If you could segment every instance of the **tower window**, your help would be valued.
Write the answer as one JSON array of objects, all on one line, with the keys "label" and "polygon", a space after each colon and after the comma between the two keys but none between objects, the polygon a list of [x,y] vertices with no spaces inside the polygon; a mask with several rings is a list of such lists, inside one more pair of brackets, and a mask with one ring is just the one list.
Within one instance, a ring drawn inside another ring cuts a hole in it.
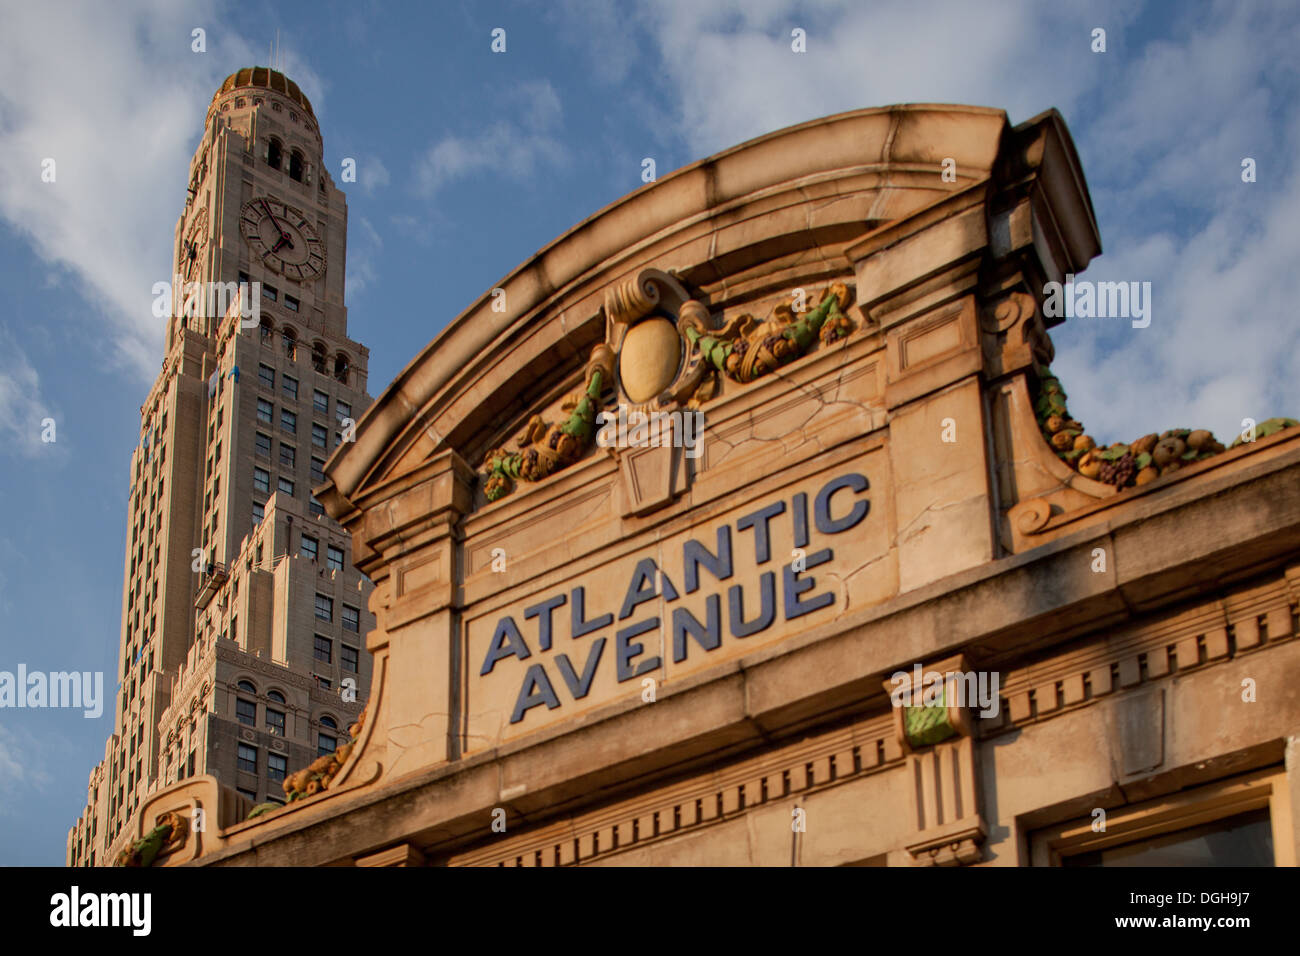
[{"label": "tower window", "polygon": [[347,383],[348,379],[349,364],[348,359],[341,354],[336,357],[334,375],[337,380],[342,383]]},{"label": "tower window", "polygon": [[272,167],[278,169],[282,168],[283,162],[283,153],[282,146],[278,139],[271,138],[269,142],[267,153],[267,164]]},{"label": "tower window", "polygon": [[[268,753],[268,779],[272,782],[280,782],[284,780],[287,773],[287,757],[279,754]],[[278,735],[283,737],[283,715],[281,715],[281,722]]]},{"label": "tower window", "polygon": [[291,179],[301,182],[303,178],[304,166],[302,153],[296,149],[291,152],[290,160],[289,173]]}]

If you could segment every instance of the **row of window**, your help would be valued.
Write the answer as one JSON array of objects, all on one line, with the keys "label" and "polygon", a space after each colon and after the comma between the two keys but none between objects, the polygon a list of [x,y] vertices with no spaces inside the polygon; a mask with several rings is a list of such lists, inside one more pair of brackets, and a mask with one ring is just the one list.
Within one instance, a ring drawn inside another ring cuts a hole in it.
[{"label": "row of window", "polygon": [[[305,534],[301,535],[300,554],[313,560],[318,560],[319,542],[317,538]],[[327,568],[334,570],[344,570],[344,553],[342,549],[333,545],[327,545]]]},{"label": "row of window", "polygon": [[[324,342],[317,341],[312,347],[311,362],[313,369],[320,374],[330,374],[328,366],[329,357]],[[291,361],[297,361],[298,343],[297,332],[291,327],[286,325],[280,331],[285,356]],[[338,352],[334,357],[333,378],[346,385],[349,381],[350,361],[344,353]],[[275,333],[275,328],[271,318],[264,316],[259,325],[260,340],[263,345],[271,346]],[[275,302],[277,293],[274,287],[262,284],[262,297]],[[299,300],[285,294],[285,304],[289,311],[298,312],[300,308]],[[247,282],[247,274],[240,272],[240,282]],[[273,381],[267,382],[263,376],[263,382],[273,389]]]},{"label": "row of window", "polygon": [[[340,644],[340,666],[342,670],[354,673],[359,673],[359,652],[357,648],[344,644]],[[316,660],[326,663],[333,663],[333,641],[329,638],[315,634],[314,656]]]},{"label": "row of window", "polygon": [[[288,173],[291,179],[303,183],[307,165],[303,154],[298,148],[293,148],[290,153]],[[269,141],[267,151],[265,155],[266,164],[278,170],[283,171],[283,146],[277,138],[272,137]],[[243,106],[242,100],[236,100],[237,107]]]},{"label": "row of window", "polygon": [[[324,449],[328,448],[328,428],[313,421],[311,431],[312,446]],[[272,403],[258,398],[257,409],[258,422],[271,426],[274,422],[274,407]],[[296,434],[297,415],[282,408],[281,423],[282,430],[291,434]],[[256,439],[257,452],[266,457],[270,457],[271,445],[271,436],[258,432]],[[283,463],[292,464],[295,450],[292,446],[285,446],[282,442],[281,459]],[[335,432],[335,448],[341,443],[342,437],[340,432]]]},{"label": "row of window", "polygon": [[[315,597],[315,615],[317,619],[329,622],[333,622],[333,598],[317,593]],[[358,608],[343,603],[341,616],[343,628],[359,634],[360,611]]]},{"label": "row of window", "polygon": [[[281,372],[281,388],[286,397],[296,401],[299,396],[299,379]],[[259,383],[274,392],[276,369],[263,363],[259,363]],[[329,395],[318,389],[313,389],[313,410],[328,415],[329,407]],[[350,403],[335,399],[336,417],[340,423],[351,417]]]},{"label": "row of window", "polygon": [[[333,752],[337,743],[336,734],[338,727],[336,720],[328,715],[322,715],[318,724],[332,732],[318,732],[318,755]],[[265,709],[266,713],[265,730],[273,736],[286,736],[285,711],[276,709],[268,704]],[[240,723],[250,727],[256,727],[256,702],[242,697],[236,697],[236,718]],[[249,694],[256,694],[256,689],[250,681],[242,680],[237,683],[238,691]],[[280,692],[272,690],[267,693],[268,700],[285,707],[286,699]],[[355,655],[356,649],[345,648]]]}]

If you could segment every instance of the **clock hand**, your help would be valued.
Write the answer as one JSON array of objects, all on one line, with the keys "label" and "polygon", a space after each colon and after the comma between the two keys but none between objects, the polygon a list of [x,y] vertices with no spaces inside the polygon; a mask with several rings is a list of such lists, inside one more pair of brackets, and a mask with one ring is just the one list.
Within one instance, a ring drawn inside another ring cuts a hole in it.
[{"label": "clock hand", "polygon": [[262,205],[268,216],[277,230],[283,236],[285,235],[285,231],[283,227],[279,222],[271,211],[265,199],[262,200]]}]

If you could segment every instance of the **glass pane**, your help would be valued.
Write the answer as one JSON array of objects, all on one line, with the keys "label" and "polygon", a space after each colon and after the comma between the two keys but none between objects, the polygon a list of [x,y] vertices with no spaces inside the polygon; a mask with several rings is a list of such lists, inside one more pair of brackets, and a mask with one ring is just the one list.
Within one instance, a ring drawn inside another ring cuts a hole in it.
[{"label": "glass pane", "polygon": [[1274,866],[1274,860],[1270,819],[1267,808],[1222,819],[1209,824],[1168,834],[1152,839],[1063,858],[1062,865],[1073,867],[1099,866],[1120,867]]}]

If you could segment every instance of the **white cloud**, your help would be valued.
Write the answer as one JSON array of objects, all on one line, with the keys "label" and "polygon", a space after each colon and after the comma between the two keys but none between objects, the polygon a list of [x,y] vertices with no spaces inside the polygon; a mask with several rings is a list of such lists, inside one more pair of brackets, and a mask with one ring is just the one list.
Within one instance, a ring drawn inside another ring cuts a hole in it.
[{"label": "white cloud", "polygon": [[[44,761],[39,758],[43,748],[25,731],[21,736],[0,723],[0,792],[11,795],[18,789],[28,787],[43,789],[50,783],[50,776],[44,768]],[[0,813],[5,812],[3,808],[9,801],[0,801]]]},{"label": "white cloud", "polygon": [[[163,347],[164,327],[151,313],[152,285],[169,277],[173,231],[183,205],[187,163],[202,132],[203,117],[214,90],[234,65],[252,65],[253,53],[236,34],[218,29],[209,7],[195,0],[131,0],[110,4],[89,1],[6,5],[0,40],[0,176],[0,215],[52,269],[31,281],[40,282],[61,269],[71,276],[88,305],[84,332],[107,344],[108,357],[146,382],[156,374]],[[319,89],[319,79],[292,55],[284,56],[285,66],[304,88]],[[193,53],[190,33],[195,26],[206,27],[208,53]],[[41,182],[42,160],[55,159],[56,182]]]},{"label": "white cloud", "polygon": [[561,164],[566,156],[566,149],[552,134],[559,125],[562,111],[558,96],[548,81],[536,81],[519,86],[513,97],[493,112],[499,114],[514,114],[515,120],[497,119],[477,135],[450,135],[433,144],[417,164],[415,174],[416,192],[427,197],[454,181],[484,172],[502,175],[518,181],[525,181],[534,175],[541,166]]},{"label": "white cloud", "polygon": [[366,217],[362,216],[352,221],[352,225],[359,226],[359,231],[353,231],[350,239],[346,266],[347,272],[345,281],[348,292],[352,295],[358,294],[376,279],[375,260],[382,251],[383,243],[381,236]]},{"label": "white cloud", "polygon": [[[1080,79],[1100,74],[1100,55],[1090,53],[1090,33],[1098,18],[1118,30],[1129,15],[1117,4],[1105,3],[1087,14],[1048,4],[1015,1],[995,4],[891,2],[866,4],[841,0],[794,12],[785,2],[737,0],[704,5],[692,0],[676,0],[646,8],[642,15],[663,60],[665,80],[678,101],[680,131],[697,158],[774,129],[845,110],[896,103],[953,102],[1004,108],[1017,122],[1053,105],[1068,113],[1082,93]],[[806,53],[792,52],[791,31],[798,26],[806,32]]]},{"label": "white cloud", "polygon": [[378,157],[371,157],[362,159],[358,164],[357,173],[357,181],[358,185],[366,195],[371,195],[376,189],[384,187],[390,183],[391,179],[388,169]]},{"label": "white cloud", "polygon": [[[8,329],[0,325],[0,354],[6,359],[0,369],[0,457],[16,454],[30,459],[42,454],[54,454],[58,447],[58,429],[62,423],[62,417],[41,394],[39,375]],[[54,443],[42,441],[43,422],[46,418],[54,419]]]},{"label": "white cloud", "polygon": [[[1122,440],[1176,426],[1209,427],[1229,441],[1244,417],[1300,416],[1300,326],[1293,317],[1300,286],[1293,255],[1300,243],[1300,175],[1291,172],[1300,142],[1294,51],[1300,43],[1300,19],[1292,3],[1182,5],[1144,11],[1170,37],[1143,44],[1129,31],[1144,10],[1138,6],[1102,2],[1083,12],[1068,5],[1009,2],[996,4],[888,2],[867,5],[843,0],[793,10],[782,0],[734,0],[706,5],[690,0],[672,0],[631,14],[661,60],[661,69],[626,72],[627,86],[660,85],[671,116],[660,135],[680,137],[693,160],[773,130],[844,110],[906,102],[965,103],[1003,108],[1013,124],[1055,106],[1070,122],[1099,215],[1105,254],[1090,267],[1085,278],[1152,281],[1155,310],[1150,328],[1074,319],[1052,331],[1071,409],[1101,441]],[[1261,181],[1247,186],[1239,181],[1242,156],[1258,160]],[[791,52],[790,31],[797,26],[807,31],[807,53]],[[1107,30],[1107,53],[1091,52],[1092,29]],[[598,77],[625,75],[591,53]],[[586,8],[573,0],[563,8],[576,17]]]}]

